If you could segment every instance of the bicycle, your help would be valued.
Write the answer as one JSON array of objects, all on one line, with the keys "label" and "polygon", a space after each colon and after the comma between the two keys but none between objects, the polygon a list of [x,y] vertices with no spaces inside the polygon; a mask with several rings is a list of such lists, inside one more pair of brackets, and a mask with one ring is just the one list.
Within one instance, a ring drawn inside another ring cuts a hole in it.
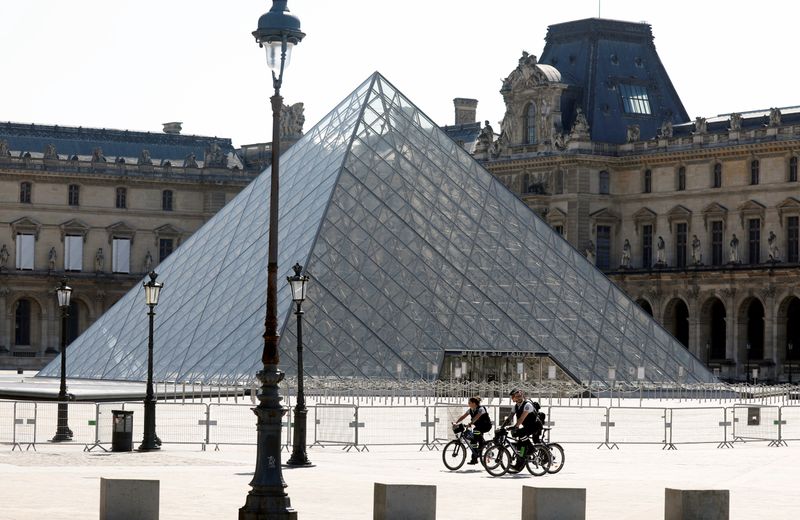
[{"label": "bicycle", "polygon": [[472,442],[474,438],[473,432],[462,424],[459,424],[452,427],[456,438],[446,444],[442,452],[442,459],[444,464],[449,470],[454,471],[459,469],[464,465],[468,451],[472,453]]},{"label": "bicycle", "polygon": [[547,447],[551,455],[551,464],[548,470],[548,474],[556,474],[562,469],[565,461],[565,457],[563,448],[559,443],[550,443],[550,434],[551,428],[543,428],[543,433],[541,443],[542,444]]},{"label": "bicycle", "polygon": [[[482,463],[489,474],[493,476],[501,476],[507,473],[518,473],[525,466],[533,476],[542,476],[546,474],[552,463],[551,451],[542,443],[534,443],[531,449],[524,453],[524,447],[518,446],[530,436],[521,437],[515,440],[509,439],[508,431],[504,426],[495,430],[495,436],[491,442],[485,449],[482,455]],[[524,465],[520,464],[524,459]]]}]

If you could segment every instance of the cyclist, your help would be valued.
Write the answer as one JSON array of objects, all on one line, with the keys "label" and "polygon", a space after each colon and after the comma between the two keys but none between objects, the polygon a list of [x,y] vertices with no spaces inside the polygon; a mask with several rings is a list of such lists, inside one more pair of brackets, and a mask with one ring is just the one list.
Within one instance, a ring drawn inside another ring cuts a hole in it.
[{"label": "cyclist", "polygon": [[[539,412],[540,404],[525,398],[523,391],[515,388],[510,393],[511,398],[515,405],[513,411],[506,420],[506,424],[514,417],[515,421],[511,436],[520,437],[529,436],[534,442],[538,442],[543,428],[542,419],[544,414]],[[529,439],[520,444],[520,454],[522,455],[533,447]],[[521,456],[516,464],[520,467],[524,466],[525,460]]]},{"label": "cyclist", "polygon": [[467,411],[453,423],[454,426],[458,424],[468,416],[470,417],[469,427],[474,426],[473,432],[473,442],[471,442],[472,457],[468,464],[473,465],[478,463],[479,456],[482,451],[485,444],[484,434],[490,431],[492,427],[492,423],[488,411],[485,406],[481,406],[481,398],[476,396],[469,399]]}]

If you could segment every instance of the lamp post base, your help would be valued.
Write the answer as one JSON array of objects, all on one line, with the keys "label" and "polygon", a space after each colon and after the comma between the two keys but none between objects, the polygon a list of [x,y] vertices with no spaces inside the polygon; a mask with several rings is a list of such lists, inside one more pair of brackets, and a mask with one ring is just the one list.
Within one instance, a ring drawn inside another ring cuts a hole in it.
[{"label": "lamp post base", "polygon": [[156,403],[154,399],[146,399],[144,405],[144,433],[143,440],[137,451],[151,451],[160,450],[160,445],[161,443],[155,432],[155,423]]},{"label": "lamp post base", "polygon": [[55,435],[51,440],[51,442],[62,442],[71,441],[73,438],[73,433],[68,426],[68,406],[66,402],[59,402],[58,405],[57,417],[58,421],[57,430]]},{"label": "lamp post base", "polygon": [[287,466],[302,467],[307,467],[313,465],[308,458],[306,450],[306,429],[307,409],[301,405],[296,405],[294,412],[293,451],[291,456],[286,462]]},{"label": "lamp post base", "polygon": [[73,432],[67,427],[59,427],[54,437],[49,442],[67,442],[73,440]]}]

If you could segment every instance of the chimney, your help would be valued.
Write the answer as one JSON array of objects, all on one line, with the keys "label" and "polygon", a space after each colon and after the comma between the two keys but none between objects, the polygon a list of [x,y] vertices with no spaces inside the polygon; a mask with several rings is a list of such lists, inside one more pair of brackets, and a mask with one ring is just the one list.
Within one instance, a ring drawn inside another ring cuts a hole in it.
[{"label": "chimney", "polygon": [[170,122],[166,123],[163,123],[163,132],[167,134],[171,134],[176,135],[180,134],[182,127],[181,128],[182,122]]},{"label": "chimney", "polygon": [[476,111],[478,100],[465,98],[456,98],[453,100],[455,109],[455,124],[458,125],[474,123],[476,122]]}]

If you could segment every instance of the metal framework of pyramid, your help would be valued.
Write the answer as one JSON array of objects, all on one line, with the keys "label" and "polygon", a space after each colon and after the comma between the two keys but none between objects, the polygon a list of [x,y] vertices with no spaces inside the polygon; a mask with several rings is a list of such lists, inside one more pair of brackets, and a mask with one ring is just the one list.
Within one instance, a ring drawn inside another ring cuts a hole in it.
[{"label": "metal framework of pyramid", "polygon": [[[635,367],[644,366],[648,382],[702,382],[716,379],[686,349],[442,131],[380,74],[376,72],[281,157],[279,231],[279,281],[286,279],[296,261],[305,266],[311,277],[304,309],[304,365],[307,376],[348,378],[433,379],[447,351],[491,351],[548,354],[575,379],[588,383],[606,380],[609,367],[615,367],[618,381],[633,380]],[[164,285],[155,320],[155,377],[160,381],[249,382],[259,368],[264,328],[270,169],[266,170],[157,268]],[[116,380],[145,380],[148,323],[142,288],[137,285],[68,347],[68,377]],[[295,318],[288,284],[279,283],[278,308],[281,331],[281,369],[295,374]],[[41,371],[41,376],[58,376],[58,359]]]}]

